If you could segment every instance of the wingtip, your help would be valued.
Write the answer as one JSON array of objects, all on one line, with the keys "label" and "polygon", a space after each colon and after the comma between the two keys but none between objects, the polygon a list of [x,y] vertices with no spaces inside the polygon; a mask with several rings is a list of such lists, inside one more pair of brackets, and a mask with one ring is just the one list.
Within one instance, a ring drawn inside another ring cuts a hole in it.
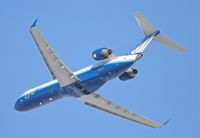
[{"label": "wingtip", "polygon": [[31,26],[31,28],[35,27],[37,23],[38,19],[39,18],[36,18]]},{"label": "wingtip", "polygon": [[165,126],[171,119],[171,118],[167,120],[167,121],[163,123],[161,127]]},{"label": "wingtip", "polygon": [[181,52],[187,52],[187,50],[183,48],[182,48]]},{"label": "wingtip", "polygon": [[136,17],[141,15],[141,13],[137,11],[136,11],[134,15]]}]

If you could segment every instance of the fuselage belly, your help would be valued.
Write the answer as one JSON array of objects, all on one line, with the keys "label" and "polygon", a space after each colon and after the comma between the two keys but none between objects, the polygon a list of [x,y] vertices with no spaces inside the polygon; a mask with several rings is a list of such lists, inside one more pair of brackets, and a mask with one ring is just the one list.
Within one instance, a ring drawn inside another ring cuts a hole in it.
[{"label": "fuselage belly", "polygon": [[71,84],[65,87],[61,87],[57,80],[54,80],[37,87],[29,90],[23,93],[19,99],[17,101],[15,107],[16,109],[22,111],[26,111],[40,106],[49,103],[66,96],[79,97],[93,92],[97,90],[98,89],[109,80],[113,79],[117,77],[129,68],[130,68],[133,63],[135,62],[135,58],[132,54],[128,56],[122,56],[115,59],[110,60],[106,60],[101,62],[85,68],[73,73],[81,80],[79,81]]}]

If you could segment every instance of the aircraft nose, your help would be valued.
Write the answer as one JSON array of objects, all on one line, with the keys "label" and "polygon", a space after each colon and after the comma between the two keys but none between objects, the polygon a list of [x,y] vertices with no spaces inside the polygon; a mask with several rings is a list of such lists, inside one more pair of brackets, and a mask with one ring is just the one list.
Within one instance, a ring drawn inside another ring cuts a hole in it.
[{"label": "aircraft nose", "polygon": [[18,111],[23,111],[22,107],[22,103],[21,103],[20,99],[18,99],[15,104],[14,109]]}]

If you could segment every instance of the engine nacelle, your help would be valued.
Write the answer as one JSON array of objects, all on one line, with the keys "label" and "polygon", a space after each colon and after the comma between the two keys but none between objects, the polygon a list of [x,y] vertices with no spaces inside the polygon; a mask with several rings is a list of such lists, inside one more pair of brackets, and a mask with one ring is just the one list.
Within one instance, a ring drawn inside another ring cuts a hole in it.
[{"label": "engine nacelle", "polygon": [[125,72],[121,75],[119,77],[120,80],[124,81],[129,80],[135,77],[138,72],[136,69],[132,69],[131,67],[131,70]]},{"label": "engine nacelle", "polygon": [[95,60],[102,60],[107,58],[112,54],[112,50],[107,48],[100,48],[98,49],[93,51],[92,56]]}]

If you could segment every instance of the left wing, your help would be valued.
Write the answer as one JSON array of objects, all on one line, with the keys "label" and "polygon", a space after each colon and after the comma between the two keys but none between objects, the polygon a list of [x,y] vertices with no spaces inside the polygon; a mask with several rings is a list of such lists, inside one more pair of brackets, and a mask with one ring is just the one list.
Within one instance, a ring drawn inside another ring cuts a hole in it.
[{"label": "left wing", "polygon": [[35,20],[35,21],[32,26],[31,25],[30,31],[35,42],[46,64],[53,78],[58,80],[58,81],[61,85],[63,87],[68,85],[79,80],[73,73],[73,72],[69,70],[67,66],[65,66],[55,53],[54,53],[52,49],[40,33],[36,27],[36,24],[37,20]]},{"label": "left wing", "polygon": [[163,126],[153,121],[147,119],[134,113],[127,111],[129,110],[124,109],[121,107],[107,100],[98,94],[94,93],[91,93],[91,94],[84,96],[80,97],[81,100],[85,101],[85,104],[96,108],[112,114],[122,117],[129,120],[134,121],[138,123],[146,125],[155,128],[159,128]]}]

